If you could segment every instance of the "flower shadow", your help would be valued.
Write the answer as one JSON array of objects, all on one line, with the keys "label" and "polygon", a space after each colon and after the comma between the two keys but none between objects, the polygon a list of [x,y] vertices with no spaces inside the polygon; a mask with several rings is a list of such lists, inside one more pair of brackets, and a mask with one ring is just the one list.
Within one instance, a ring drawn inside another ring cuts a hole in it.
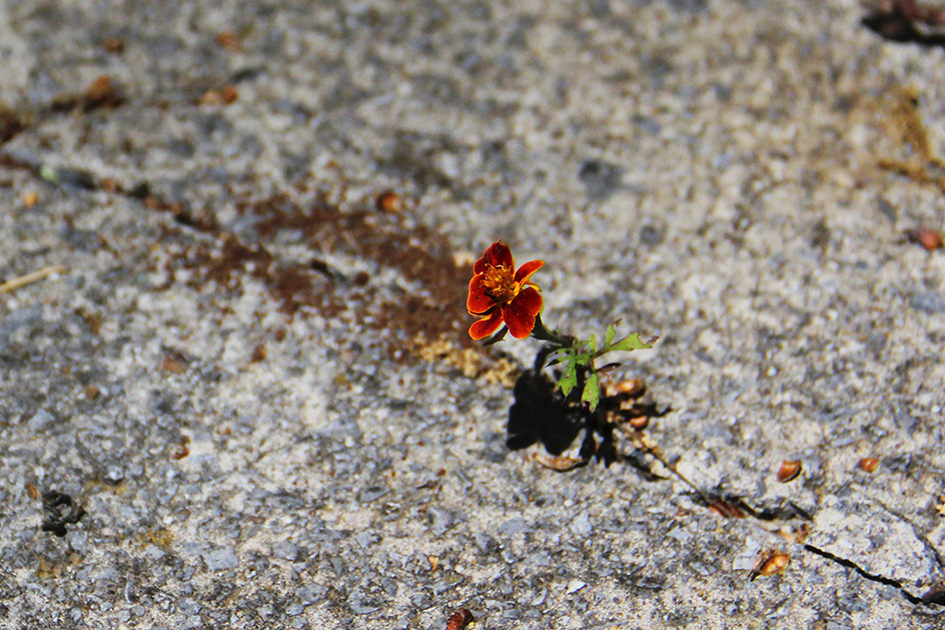
[{"label": "flower shadow", "polygon": [[[609,419],[624,414],[620,409],[621,398],[614,396],[603,396],[596,411],[592,412],[580,401],[580,393],[583,388],[584,374],[579,372],[578,383],[570,397],[565,398],[552,379],[542,371],[548,354],[545,348],[537,356],[533,368],[522,373],[514,385],[514,401],[509,410],[507,446],[510,450],[521,450],[539,442],[553,459],[572,449],[577,439],[581,440],[576,459],[568,457],[565,462],[556,462],[555,469],[563,471],[588,463],[595,458],[608,466],[615,461],[622,460],[638,470],[646,478],[652,480],[657,478],[651,471],[651,463],[642,452],[618,452],[617,426]],[[670,408],[659,410],[651,403],[633,408],[637,416],[659,417],[669,412]]]},{"label": "flower shadow", "polygon": [[514,402],[509,410],[507,447],[512,450],[524,449],[539,441],[551,455],[559,455],[569,448],[587,423],[583,410],[568,403],[556,388],[553,382],[541,371],[527,370],[518,377],[514,387]]}]

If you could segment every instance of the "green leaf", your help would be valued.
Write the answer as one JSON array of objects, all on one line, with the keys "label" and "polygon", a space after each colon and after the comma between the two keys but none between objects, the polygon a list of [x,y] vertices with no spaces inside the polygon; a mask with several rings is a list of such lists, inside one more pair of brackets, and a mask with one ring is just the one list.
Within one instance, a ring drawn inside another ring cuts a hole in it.
[{"label": "green leaf", "polygon": [[638,333],[633,333],[612,345],[609,349],[617,351],[630,351],[640,349],[646,349],[651,348],[655,338],[645,342],[641,340]]},{"label": "green leaf", "polygon": [[572,356],[568,362],[563,375],[558,381],[558,385],[565,397],[568,396],[577,384],[577,374],[576,365]]},{"label": "green leaf", "polygon": [[591,334],[588,341],[589,351],[590,354],[595,354],[597,351],[597,340],[595,335]]},{"label": "green leaf", "polygon": [[562,348],[554,351],[547,357],[547,366],[552,366],[569,359],[569,357],[573,356],[573,352],[571,348]]},{"label": "green leaf", "polygon": [[616,333],[616,329],[614,324],[612,324],[607,327],[605,335],[604,346],[605,349],[609,348],[614,338]]},{"label": "green leaf", "polygon": [[578,354],[574,356],[574,361],[576,365],[590,365],[591,359],[591,355],[585,352],[585,353]]},{"label": "green leaf", "polygon": [[590,411],[594,411],[599,401],[600,391],[598,374],[594,373],[590,373],[587,378],[582,395],[582,402],[588,403]]}]

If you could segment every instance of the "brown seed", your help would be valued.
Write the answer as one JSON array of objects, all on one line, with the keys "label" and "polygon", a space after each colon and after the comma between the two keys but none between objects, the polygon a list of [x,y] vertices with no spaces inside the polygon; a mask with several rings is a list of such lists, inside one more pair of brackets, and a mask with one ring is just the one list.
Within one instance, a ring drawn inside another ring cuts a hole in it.
[{"label": "brown seed", "polygon": [[[103,322],[102,314],[88,311],[81,307],[74,310],[74,312],[82,318],[93,334],[99,335]],[[107,248],[107,245],[102,246]]]},{"label": "brown seed", "polygon": [[183,436],[178,447],[175,451],[171,456],[171,459],[176,460],[180,460],[187,457],[190,453],[189,446],[190,438],[186,436]]},{"label": "brown seed", "polygon": [[473,615],[468,609],[462,608],[453,614],[449,619],[447,623],[446,630],[464,630],[474,619]]},{"label": "brown seed", "polygon": [[746,518],[747,514],[738,506],[720,499],[715,499],[707,505],[707,508],[725,518]]},{"label": "brown seed", "polygon": [[186,367],[183,362],[171,357],[165,357],[162,366],[163,371],[177,374],[181,374],[186,371]]},{"label": "brown seed", "polygon": [[238,92],[235,86],[228,84],[221,89],[220,94],[220,99],[223,104],[226,105],[232,104],[238,100],[239,96]]},{"label": "brown seed", "polygon": [[101,392],[99,388],[93,385],[89,385],[86,389],[85,393],[88,400],[92,400],[93,401],[99,398],[101,394]]},{"label": "brown seed", "polygon": [[25,488],[30,498],[35,500],[39,498],[40,494],[39,490],[36,486],[32,484],[27,482],[25,484]]},{"label": "brown seed", "polygon": [[239,96],[237,89],[232,85],[227,85],[219,90],[215,89],[209,89],[198,99],[197,104],[205,106],[220,105],[229,105],[238,100]]},{"label": "brown seed", "polygon": [[124,103],[124,98],[115,87],[109,76],[101,76],[91,83],[86,90],[82,97],[82,105],[84,110],[88,111],[102,107],[114,109]]},{"label": "brown seed", "polygon": [[230,31],[222,31],[216,34],[215,39],[216,44],[222,48],[232,51],[238,51],[241,46],[241,38],[236,32]]},{"label": "brown seed", "polygon": [[566,472],[588,464],[589,460],[577,458],[566,455],[552,456],[542,452],[537,452],[532,456],[536,462],[545,467],[560,472]]},{"label": "brown seed", "polygon": [[868,473],[874,472],[878,466],[880,462],[879,458],[871,457],[866,457],[859,460],[858,465],[859,468]]},{"label": "brown seed", "polygon": [[367,285],[370,281],[370,276],[367,272],[363,271],[359,271],[353,278],[353,284],[358,287],[362,287]]},{"label": "brown seed", "polygon": [[221,103],[220,93],[214,89],[208,89],[197,101],[197,105],[206,106],[217,105]]},{"label": "brown seed", "polygon": [[616,394],[632,398],[640,398],[646,391],[646,385],[642,378],[632,378],[617,383],[614,387]]},{"label": "brown seed", "polygon": [[23,197],[23,203],[27,208],[31,208],[35,206],[39,201],[39,197],[38,193],[32,191],[24,194]]},{"label": "brown seed", "polygon": [[26,125],[15,112],[0,103],[0,144],[7,142],[25,129]]},{"label": "brown seed", "polygon": [[636,430],[643,430],[647,428],[649,423],[649,417],[645,415],[641,416],[637,416],[633,417],[629,420],[629,424]]},{"label": "brown seed", "polygon": [[789,564],[791,559],[789,554],[773,549],[763,551],[755,566],[752,570],[750,576],[751,581],[760,576],[769,576],[777,574],[782,574]]},{"label": "brown seed", "polygon": [[265,345],[260,344],[255,347],[252,352],[251,361],[255,363],[263,361],[266,359],[267,353]]},{"label": "brown seed", "polygon": [[125,48],[125,43],[124,39],[118,37],[106,39],[103,43],[103,46],[108,53],[115,54],[120,54],[124,52]]},{"label": "brown seed", "polygon": [[285,329],[280,327],[274,333],[274,337],[277,342],[281,342],[284,341],[287,335]]},{"label": "brown seed", "polygon": [[802,469],[802,464],[801,460],[794,460],[792,461],[784,460],[777,474],[777,477],[780,482],[785,483],[789,482],[798,477]]},{"label": "brown seed", "polygon": [[943,238],[940,232],[926,227],[919,227],[915,229],[907,231],[906,235],[911,241],[920,245],[928,251],[933,251],[943,247]]},{"label": "brown seed", "polygon": [[387,190],[378,195],[376,202],[377,209],[382,212],[392,214],[399,213],[402,209],[402,202],[400,197],[397,193]]},{"label": "brown seed", "polygon": [[117,181],[113,179],[109,178],[103,178],[100,182],[101,189],[107,192],[118,192],[121,188]]}]

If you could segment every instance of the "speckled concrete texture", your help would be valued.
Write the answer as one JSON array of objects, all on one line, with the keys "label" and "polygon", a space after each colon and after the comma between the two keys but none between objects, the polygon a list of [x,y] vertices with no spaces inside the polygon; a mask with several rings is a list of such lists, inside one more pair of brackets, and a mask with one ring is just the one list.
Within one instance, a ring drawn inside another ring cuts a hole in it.
[{"label": "speckled concrete texture", "polygon": [[[887,40],[861,23],[868,10],[853,0],[595,0],[591,2],[393,1],[28,1],[0,3],[0,276],[7,280],[54,265],[60,271],[0,296],[0,628],[442,629],[453,610],[470,608],[480,629],[743,628],[938,628],[942,622],[945,486],[942,434],[945,255],[914,243],[910,230],[943,228],[943,47]],[[534,425],[524,440],[508,414],[540,343],[508,339],[487,350],[469,342],[464,299],[473,259],[498,238],[509,244],[520,262],[540,258],[546,322],[563,332],[601,334],[609,323],[661,339],[654,349],[627,355],[614,377],[643,377],[659,410],[644,434],[664,460],[631,439],[617,442],[618,460],[559,473],[541,465],[550,426]],[[783,461],[801,461],[797,479],[777,478]],[[782,573],[767,570],[764,559],[791,557]]]}]

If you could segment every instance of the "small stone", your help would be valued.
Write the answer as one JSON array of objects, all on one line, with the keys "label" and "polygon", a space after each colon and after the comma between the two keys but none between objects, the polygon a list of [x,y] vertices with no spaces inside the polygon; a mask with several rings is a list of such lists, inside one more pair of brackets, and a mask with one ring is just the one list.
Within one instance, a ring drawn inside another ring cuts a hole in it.
[{"label": "small stone", "polygon": [[579,536],[587,536],[591,534],[593,530],[588,513],[585,511],[578,515],[570,524],[569,529],[575,534]]},{"label": "small stone", "polygon": [[358,534],[355,538],[358,543],[362,548],[366,549],[375,544],[379,539],[377,535],[372,531],[365,531]]},{"label": "small stone", "polygon": [[153,561],[159,560],[166,555],[164,551],[160,549],[157,545],[148,545],[144,550],[144,556]]},{"label": "small stone", "polygon": [[68,532],[66,535],[66,540],[73,551],[81,555],[85,555],[87,552],[88,536],[88,532],[84,531],[78,531],[74,530]]},{"label": "small stone", "polygon": [[49,412],[44,409],[41,409],[32,416],[28,423],[29,428],[33,431],[40,431],[44,429],[55,421],[55,418]]},{"label": "small stone", "polygon": [[295,594],[303,604],[314,604],[324,599],[327,592],[327,588],[323,586],[315,584],[307,585],[296,589]]},{"label": "small stone", "polygon": [[452,517],[449,512],[438,507],[432,506],[427,511],[428,516],[432,521],[430,528],[435,535],[439,536],[446,532],[452,522]]},{"label": "small stone", "polygon": [[506,521],[499,526],[498,531],[500,534],[507,535],[513,535],[517,533],[525,532],[529,530],[526,521],[522,518],[513,518]]},{"label": "small stone", "polygon": [[566,593],[570,595],[579,591],[588,585],[584,582],[576,579],[569,582],[567,588]]},{"label": "small stone", "polygon": [[214,572],[219,571],[238,568],[239,564],[239,559],[234,549],[230,548],[226,548],[209,551],[201,555],[206,563],[209,570]]},{"label": "small stone", "polygon": [[290,541],[282,541],[272,545],[272,553],[273,557],[292,561],[298,561],[300,554],[300,549],[298,545]]},{"label": "small stone", "polygon": [[354,590],[348,598],[348,604],[352,612],[356,615],[368,614],[376,611],[380,609],[373,600],[366,597],[362,590]]},{"label": "small stone", "polygon": [[105,483],[112,486],[116,486],[120,484],[124,481],[125,477],[123,470],[119,467],[115,466],[110,466],[103,477]]},{"label": "small stone", "polygon": [[359,493],[358,499],[360,503],[368,503],[372,502],[388,493],[389,489],[382,486],[370,486]]},{"label": "small stone", "polygon": [[929,291],[915,294],[910,300],[910,306],[915,310],[929,314],[934,314],[945,313],[945,301],[940,294],[934,291]]}]

